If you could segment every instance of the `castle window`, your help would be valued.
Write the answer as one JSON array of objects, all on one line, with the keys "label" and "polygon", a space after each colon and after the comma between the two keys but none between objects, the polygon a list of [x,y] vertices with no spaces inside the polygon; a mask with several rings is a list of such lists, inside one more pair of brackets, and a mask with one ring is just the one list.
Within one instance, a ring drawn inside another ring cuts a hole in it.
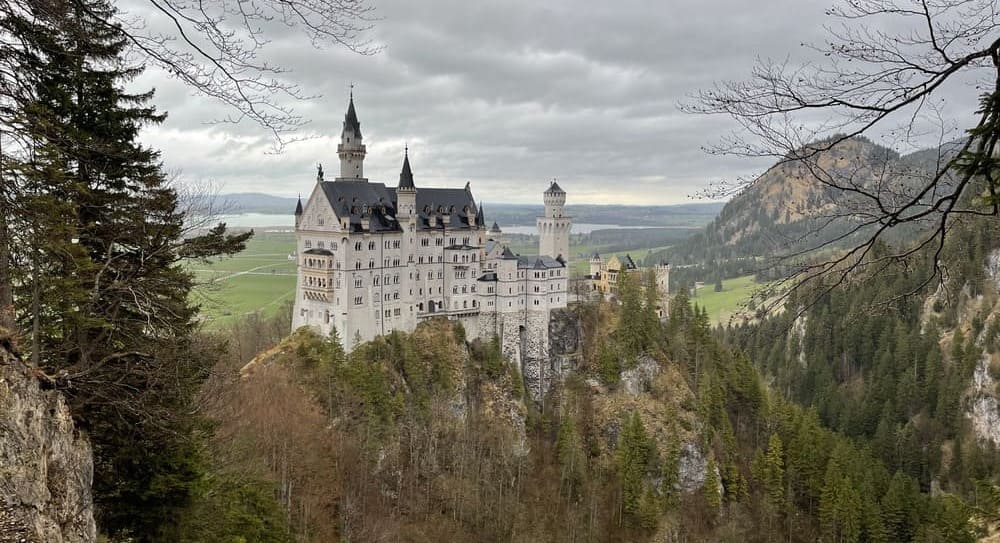
[{"label": "castle window", "polygon": [[438,246],[442,246],[444,241],[443,238],[436,238],[435,241],[435,245]]},{"label": "castle window", "polygon": [[373,269],[374,267],[374,260],[370,260],[369,263],[369,269]]},{"label": "castle window", "polygon": [[468,245],[469,243],[469,237],[464,237],[463,240],[463,245]]},{"label": "castle window", "polygon": [[375,246],[375,242],[374,241],[370,241],[368,246],[369,250],[374,250]]},{"label": "castle window", "polygon": [[307,248],[311,248],[311,241],[309,240],[307,240],[304,242],[304,246]]},{"label": "castle window", "polygon": [[400,317],[401,312],[399,308],[395,308],[397,309],[394,309],[394,315],[398,317],[399,315]]},{"label": "castle window", "polygon": [[324,224],[324,219],[322,218],[318,218],[317,221],[319,226],[323,226]]},{"label": "castle window", "polygon": [[429,239],[425,238],[421,240],[421,245],[425,247],[429,246]]},{"label": "castle window", "polygon": [[359,260],[357,261],[356,262],[356,269],[361,269],[361,261]]},{"label": "castle window", "polygon": [[379,280],[380,280],[379,276],[375,276],[373,280],[373,286],[378,286],[379,284]]},{"label": "castle window", "polygon": [[355,244],[355,250],[361,250],[361,245],[362,247],[361,241],[357,241]]},{"label": "castle window", "polygon": [[357,305],[361,305],[364,297],[358,296],[354,298],[354,304]]},{"label": "castle window", "polygon": [[449,241],[449,245],[455,245],[456,243],[456,239],[455,237],[451,237]]},{"label": "castle window", "polygon": [[358,278],[355,278],[354,284],[355,288],[361,288],[362,286],[362,280],[359,276]]}]

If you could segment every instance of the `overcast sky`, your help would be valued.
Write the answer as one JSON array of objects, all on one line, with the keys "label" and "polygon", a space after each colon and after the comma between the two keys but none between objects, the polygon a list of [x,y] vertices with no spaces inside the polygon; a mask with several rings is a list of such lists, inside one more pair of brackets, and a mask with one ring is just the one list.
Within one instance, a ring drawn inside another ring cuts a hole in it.
[{"label": "overcast sky", "polygon": [[549,180],[557,177],[572,203],[662,204],[687,202],[706,182],[752,174],[766,164],[707,155],[701,148],[735,125],[728,118],[685,115],[676,108],[689,94],[718,80],[746,78],[756,57],[801,58],[806,54],[800,43],[822,40],[827,2],[810,0],[619,0],[615,1],[551,0],[374,0],[379,18],[369,36],[384,49],[372,57],[335,49],[315,50],[298,34],[278,35],[269,49],[274,60],[293,70],[288,77],[319,98],[295,106],[312,122],[301,134],[315,137],[270,155],[271,134],[256,126],[209,125],[206,121],[223,116],[221,106],[152,70],[139,82],[157,87],[156,105],[170,114],[165,124],[145,132],[146,142],[162,150],[166,168],[180,170],[189,182],[215,181],[226,192],[254,191],[286,196],[310,193],[319,161],[330,175],[338,171],[337,145],[351,82],[368,153],[364,168],[371,181],[397,184],[404,144],[408,141],[416,186],[461,186],[469,180],[478,199],[488,202],[538,202]]}]

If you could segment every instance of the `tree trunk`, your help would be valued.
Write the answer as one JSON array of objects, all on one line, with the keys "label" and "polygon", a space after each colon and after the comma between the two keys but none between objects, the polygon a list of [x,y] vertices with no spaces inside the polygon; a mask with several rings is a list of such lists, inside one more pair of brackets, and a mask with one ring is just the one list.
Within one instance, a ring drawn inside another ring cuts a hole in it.
[{"label": "tree trunk", "polygon": [[13,329],[13,298],[10,259],[10,245],[8,217],[12,214],[11,205],[9,198],[9,191],[4,173],[5,156],[3,155],[2,142],[0,142],[0,328]]}]

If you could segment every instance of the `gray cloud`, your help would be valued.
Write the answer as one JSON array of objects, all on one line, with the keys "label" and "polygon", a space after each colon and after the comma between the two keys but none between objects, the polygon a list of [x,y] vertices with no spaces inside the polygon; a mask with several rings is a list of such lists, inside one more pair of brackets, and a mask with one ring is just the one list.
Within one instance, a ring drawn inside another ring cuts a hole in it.
[{"label": "gray cloud", "polygon": [[[292,70],[287,77],[321,98],[296,104],[297,111],[313,121],[302,133],[311,138],[271,155],[269,135],[255,125],[211,125],[206,122],[226,115],[225,107],[198,95],[152,69],[137,84],[157,87],[156,105],[170,113],[167,123],[144,132],[145,141],[161,150],[166,167],[182,170],[187,180],[213,179],[228,191],[260,191],[284,196],[311,191],[316,162],[323,162],[328,172],[338,171],[336,150],[350,82],[354,82],[356,103],[368,151],[365,170],[371,180],[396,184],[404,142],[409,142],[417,186],[456,186],[470,180],[478,197],[487,202],[535,202],[551,177],[558,177],[573,203],[671,203],[683,201],[711,181],[734,178],[766,167],[765,163],[706,155],[700,148],[735,126],[729,119],[686,115],[677,110],[678,101],[718,80],[746,78],[756,57],[806,58],[801,42],[822,40],[825,4],[811,1],[671,0],[559,1],[376,0],[380,18],[371,35],[385,50],[369,58],[338,49],[313,50],[304,37],[284,31],[274,34],[268,59]],[[964,99],[951,107],[971,110],[972,102]]]}]

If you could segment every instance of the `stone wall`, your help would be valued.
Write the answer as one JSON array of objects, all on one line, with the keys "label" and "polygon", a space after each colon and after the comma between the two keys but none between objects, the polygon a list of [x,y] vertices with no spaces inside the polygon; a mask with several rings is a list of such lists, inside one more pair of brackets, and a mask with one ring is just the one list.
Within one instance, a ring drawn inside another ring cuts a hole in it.
[{"label": "stone wall", "polygon": [[0,476],[0,543],[90,543],[96,540],[91,489],[93,470],[91,450],[88,442],[75,431],[73,421],[62,397],[58,392],[41,390],[38,380],[25,364],[8,350],[0,345]]}]

